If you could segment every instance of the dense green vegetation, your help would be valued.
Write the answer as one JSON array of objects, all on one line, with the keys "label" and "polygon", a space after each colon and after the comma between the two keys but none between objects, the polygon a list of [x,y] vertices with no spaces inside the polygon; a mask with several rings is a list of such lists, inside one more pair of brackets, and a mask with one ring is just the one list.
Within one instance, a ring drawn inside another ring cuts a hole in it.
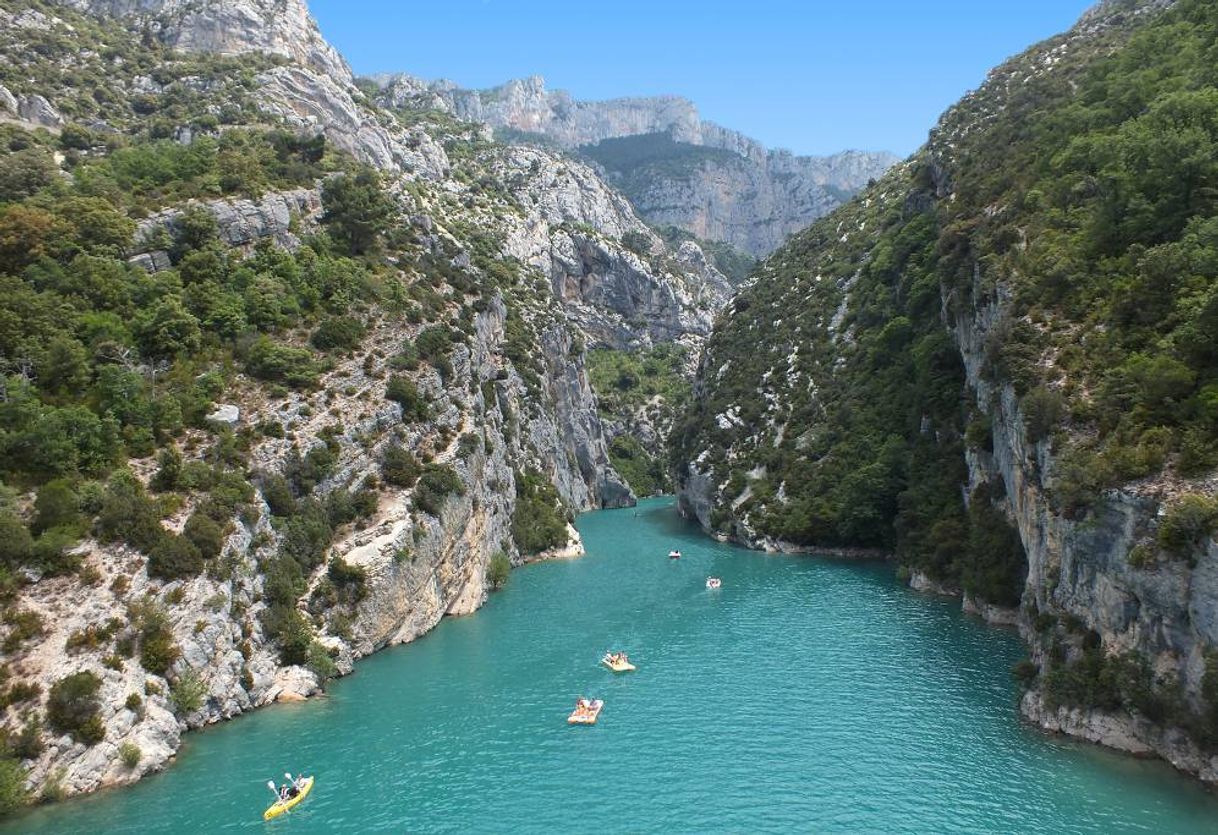
[{"label": "dense green vegetation", "polygon": [[640,497],[659,495],[671,490],[672,483],[665,459],[662,455],[651,454],[634,435],[624,434],[613,439],[608,450],[610,460],[614,468],[636,495]]},{"label": "dense green vegetation", "polygon": [[681,407],[689,400],[690,386],[683,372],[685,349],[675,344],[665,343],[646,351],[626,352],[599,347],[588,352],[587,363],[591,383],[598,396],[599,407],[608,414],[618,413],[622,410],[642,407],[654,398],[660,398],[676,409]]},{"label": "dense green vegetation", "polygon": [[551,482],[535,470],[516,474],[516,505],[512,516],[511,529],[513,540],[521,553],[525,555],[534,555],[549,549],[565,546],[568,540],[567,525],[567,516],[557,491]]},{"label": "dense green vegetation", "polygon": [[[1182,2],[1130,38],[1115,54],[1088,62],[1075,73],[1042,73],[1008,102],[1003,117],[961,148],[955,181],[960,185],[938,247],[945,256],[943,280],[959,304],[985,300],[998,280],[1014,290],[1009,321],[995,340],[988,374],[1012,381],[1040,417],[1036,434],[1061,433],[1060,444],[1068,453],[1051,490],[1065,511],[1081,514],[1102,488],[1170,469],[1184,476],[1200,475],[1218,465],[1218,359],[1213,338],[1218,319],[1215,211],[1218,207],[1218,99],[1213,56],[1218,48],[1218,17],[1209,3]],[[1060,394],[1062,407],[1044,414],[1041,386]],[[983,265],[981,286],[972,287],[969,262]]]},{"label": "dense green vegetation", "polygon": [[[600,348],[589,351],[587,357],[590,381],[598,399],[598,407],[603,417],[624,427],[627,432],[612,439],[608,452],[613,466],[638,496],[646,496],[669,491],[672,485],[667,463],[661,447],[676,414],[686,409],[691,396],[690,385],[685,369],[686,348],[667,342],[648,350],[629,352]],[[650,433],[659,442],[648,449],[638,439],[636,430],[642,420],[650,424]]]},{"label": "dense green vegetation", "polygon": [[[1047,488],[1063,511],[1082,515],[1102,488],[1169,468],[1185,476],[1208,472],[1218,461],[1218,427],[1211,401],[1218,390],[1218,356],[1212,353],[1218,267],[1212,257],[1218,158],[1218,100],[1213,93],[1218,14],[1205,3],[1183,2],[1132,34],[1117,27],[1049,72],[1031,70],[1028,59],[1018,57],[1007,71],[1027,82],[976,95],[946,117],[931,145],[949,156],[935,167],[925,151],[849,206],[805,232],[766,263],[759,281],[736,301],[707,350],[707,391],[681,430],[675,461],[680,466],[709,449],[706,465],[729,482],[720,505],[750,489],[741,510],[756,531],[803,543],[864,545],[896,550],[906,563],[995,599],[1016,602],[1022,581],[1021,548],[986,498],[965,510],[960,500],[964,446],[989,447],[989,406],[971,406],[958,349],[941,316],[994,303],[1001,287],[1013,297],[989,335],[985,375],[1015,385],[1030,442],[1051,442],[1062,460]],[[953,200],[936,199],[943,178],[951,178]],[[714,521],[730,527],[733,517],[721,510]],[[1190,532],[1209,517],[1193,512]],[[727,448],[748,453],[728,464]]]},{"label": "dense green vegetation", "polygon": [[[135,663],[170,682],[166,693],[180,715],[196,711],[204,695],[197,677],[183,668],[167,609],[182,602],[181,587],[158,588],[205,572],[220,582],[234,575],[240,561],[224,548],[237,523],[253,524],[258,518],[257,488],[267,502],[275,535],[254,541],[263,577],[261,628],[286,664],[305,664],[324,680],[336,672],[334,660],[315,636],[320,627],[339,635],[366,591],[363,572],[326,553],[342,527],[361,524],[376,510],[378,478],[362,484],[334,484],[339,422],[322,430],[323,445],[300,443],[279,472],[256,472],[250,452],[264,436],[297,441],[291,423],[274,420],[233,429],[206,420],[216,403],[290,399],[318,388],[321,376],[364,345],[368,331],[386,317],[423,328],[416,339],[403,338],[390,367],[407,373],[427,364],[450,377],[452,350],[473,334],[473,319],[501,291],[511,306],[512,350],[537,382],[536,330],[518,265],[498,260],[497,241],[477,229],[465,230],[475,245],[472,268],[454,266],[458,248],[446,239],[429,250],[395,224],[397,205],[375,173],[333,150],[321,135],[290,132],[253,107],[254,74],[278,59],[184,56],[56,4],[55,13],[77,29],[6,29],[0,36],[0,54],[22,60],[0,66],[0,81],[17,94],[46,94],[70,121],[61,133],[0,124],[0,584],[6,656],[23,654],[44,631],[34,615],[8,605],[23,583],[79,571],[81,582],[96,583],[97,569],[84,568],[74,547],[85,537],[130,549],[132,573],[145,565],[154,595],[130,604],[127,619],[81,630],[67,639],[67,653],[91,652],[112,670]],[[290,253],[264,242],[245,252],[227,246],[212,212],[187,200],[259,197],[268,191],[320,186],[323,210],[318,228],[290,220],[303,245]],[[0,808],[25,802],[19,760],[36,756],[42,745],[36,687],[8,682],[5,666],[0,669],[0,702],[20,724],[0,729]],[[392,442],[384,455],[384,485],[416,488],[416,507],[437,514],[446,497],[465,490],[452,468],[419,462],[410,451]],[[49,695],[47,726],[91,744],[103,734],[89,672],[68,675]],[[362,363],[411,422],[428,418],[429,404],[406,374],[380,375],[370,351]],[[128,259],[141,252],[163,252],[169,267],[150,273]],[[328,564],[313,586],[306,614],[297,607],[311,576]],[[153,92],[132,96],[129,88],[136,77],[152,78]],[[164,208],[174,209],[137,235],[137,223]],[[125,573],[110,588],[121,599],[132,584]],[[131,693],[127,709],[142,711],[142,695]],[[172,530],[165,522],[181,511],[185,524]],[[502,199],[490,180],[483,201]],[[248,636],[258,627],[250,616],[241,623]]]},{"label": "dense green vegetation", "polygon": [[[1008,607],[1020,603],[1026,569],[1022,543],[1005,516],[1001,481],[982,484],[965,499],[965,449],[983,458],[994,449],[997,402],[980,401],[969,388],[953,330],[960,321],[985,324],[981,374],[988,383],[1015,390],[1027,448],[1052,452],[1052,466],[1025,465],[1061,514],[1084,521],[1106,488],[1153,476],[1185,482],[1129,558],[1134,569],[1154,569],[1160,555],[1193,563],[1218,528],[1218,506],[1198,481],[1218,466],[1218,260],[1218,63],[1218,11],[1211,3],[1183,0],[1161,15],[1124,19],[1055,53],[1052,69],[1041,57],[1067,40],[1058,38],[999,69],[989,86],[948,113],[925,149],[850,204],[797,237],[759,269],[759,280],[736,299],[708,345],[701,396],[675,434],[674,466],[693,465],[727,487],[715,495],[714,527],[820,545],[861,545],[895,551],[904,565]],[[1028,602],[1047,660],[1016,669],[1025,684],[1037,681],[1049,705],[1127,710],[1189,730],[1205,746],[1218,744],[1218,661],[1210,659],[1200,705],[1187,703],[1175,678],[1159,676],[1135,655],[1111,655],[1079,619],[1039,611]]]}]

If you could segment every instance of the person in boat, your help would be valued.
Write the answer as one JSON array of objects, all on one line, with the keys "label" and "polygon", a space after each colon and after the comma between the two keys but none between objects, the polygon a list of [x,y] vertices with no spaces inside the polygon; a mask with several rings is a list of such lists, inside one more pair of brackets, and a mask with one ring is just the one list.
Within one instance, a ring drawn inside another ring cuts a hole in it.
[{"label": "person in boat", "polygon": [[285,772],[284,776],[288,782],[285,785],[283,790],[287,795],[282,799],[289,799],[295,797],[300,793],[301,789],[302,777],[293,778],[291,774]]}]

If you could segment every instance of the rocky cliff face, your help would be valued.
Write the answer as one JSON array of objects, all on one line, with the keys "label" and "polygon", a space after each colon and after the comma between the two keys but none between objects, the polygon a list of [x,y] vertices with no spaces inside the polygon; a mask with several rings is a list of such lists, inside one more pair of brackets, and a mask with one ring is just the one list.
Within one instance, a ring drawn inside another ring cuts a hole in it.
[{"label": "rocky cliff face", "polygon": [[[614,184],[622,189],[649,223],[676,226],[705,239],[725,242],[756,256],[768,254],[788,236],[837,206],[897,160],[892,154],[849,151],[826,157],[797,156],[782,150],[770,150],[744,134],[701,120],[693,103],[680,97],[626,98],[597,102],[577,101],[564,91],[549,91],[540,77],[516,80],[488,91],[465,90],[445,81],[429,83],[404,75],[377,78],[383,89],[381,100],[394,106],[438,110],[468,121],[487,124],[508,136],[542,138],[568,150],[583,152],[605,168]],[[612,140],[637,139],[625,148]],[[646,153],[637,153],[639,143],[648,143]]]},{"label": "rocky cliff face", "polygon": [[135,25],[148,27],[167,46],[184,51],[232,55],[256,53],[280,56],[320,74],[347,81],[352,77],[349,68],[337,51],[324,39],[303,0],[56,0],[62,4],[93,15],[130,18]]},{"label": "rocky cliff face", "polygon": [[[208,428],[193,427],[174,442],[196,466],[222,424],[243,439],[246,473],[257,473],[252,507],[229,522],[221,554],[200,575],[168,582],[150,577],[144,553],[88,537],[75,548],[84,565],[76,575],[44,579],[33,571],[8,605],[43,625],[4,654],[6,683],[42,688],[2,714],[12,730],[42,714],[51,684],[81,670],[97,675],[101,741],[88,745],[41,726],[44,749],[25,760],[31,789],[74,794],[133,781],[166,765],[179,747],[181,733],[269,703],[308,697],[322,686],[316,669],[283,664],[280,641],[265,628],[270,566],[291,534],[270,515],[265,479],[291,471],[310,450],[329,450],[334,462],[310,492],[318,500],[376,494],[364,519],[338,525],[326,553],[362,575],[360,597],[336,597],[325,560],[312,571],[294,607],[341,675],[362,655],[424,634],[446,615],[473,612],[488,595],[491,558],[502,553],[513,563],[581,551],[577,533],[568,526],[568,542],[540,553],[521,552],[512,526],[525,473],[552,487],[562,513],[633,504],[634,495],[613,469],[583,358],[590,346],[635,347],[676,340],[699,344],[731,288],[692,242],[672,252],[592,168],[547,150],[490,144],[480,128],[414,119],[410,127],[363,99],[340,56],[321,39],[302,2],[62,1],[58,17],[38,12],[29,29],[11,28],[3,47],[15,63],[27,56],[22,31],[71,35],[78,10],[130,29],[125,49],[136,50],[131,32],[152,31],[172,49],[253,56],[247,128],[325,136],[341,164],[362,163],[380,169],[399,217],[394,254],[375,268],[398,296],[361,312],[364,335],[356,349],[328,361],[317,389],[276,390],[238,373]],[[144,217],[123,256],[150,275],[180,269],[167,245],[200,210],[215,220],[216,248],[236,264],[268,247],[295,250],[320,228],[325,180],[309,186],[239,198],[193,200],[168,204]],[[379,479],[386,451],[399,449],[456,478],[444,494],[423,496],[424,486],[395,487]],[[140,617],[162,621],[179,653],[169,668],[154,673],[113,644],[138,640]],[[179,94],[183,87],[130,72],[125,58],[107,81],[131,98]],[[388,378],[407,376],[425,407],[410,416],[384,397]],[[139,112],[91,120],[90,130],[147,139]],[[442,353],[395,364],[427,329],[453,342]],[[171,134],[183,148],[216,136],[207,119],[172,126]],[[19,126],[34,126],[17,102],[31,100],[17,83],[1,100]],[[161,525],[181,533],[198,499],[185,497]],[[202,106],[221,112],[229,80],[195,85],[218,96]],[[144,484],[158,467],[152,457],[126,462]],[[69,100],[66,90],[45,89],[48,113]],[[135,373],[155,376],[157,369],[127,357]],[[134,766],[123,759],[131,745],[141,754]]]},{"label": "rocky cliff face", "polygon": [[[1195,71],[1177,49],[1162,51],[1155,44],[1212,39],[1213,14],[1203,3],[1101,3],[1072,30],[995,69],[982,87],[944,115],[928,146],[863,194],[773,255],[730,307],[707,344],[691,417],[679,431],[681,507],[707,529],[756,547],[864,545],[894,552],[919,588],[963,596],[966,607],[992,620],[1017,623],[1030,648],[1030,662],[1017,668],[1027,687],[1020,705],[1025,716],[1044,727],[1140,754],[1156,754],[1209,782],[1218,780],[1213,731],[1218,567],[1211,507],[1217,489],[1212,460],[1173,439],[1188,424],[1192,401],[1209,379],[1208,362],[1184,351],[1171,355],[1187,382],[1168,404],[1157,391],[1119,401],[1115,389],[1137,350],[1151,352],[1133,319],[1092,305],[1089,318],[1074,307],[1085,284],[1101,299],[1120,294],[1121,270],[1094,276],[1077,260],[1063,274],[1054,271],[1120,223],[1119,216],[1091,215],[1111,194],[1091,176],[1120,176],[1091,155],[1149,126],[1166,90],[1141,88],[1139,109],[1108,111],[1096,122],[1071,121],[1072,108],[1103,107],[1127,77],[1155,65],[1171,80]],[[1152,241],[1128,226],[1103,239],[1109,252],[1188,251],[1184,220]],[[1164,445],[1125,452],[1113,427],[1137,436],[1135,412],[1154,408]],[[1037,131],[1035,114],[1053,123],[1076,157],[1045,166],[1057,146]],[[1065,235],[1058,209],[1067,203],[1086,234]],[[1080,359],[1109,338],[1115,346],[1097,366]],[[1186,507],[1199,518],[1181,542],[1173,537]],[[1130,311],[1149,302],[1134,290],[1115,306]],[[1168,284],[1165,310],[1188,297],[1181,286]],[[1167,182],[1178,174],[1169,162],[1155,176]],[[1156,345],[1184,345],[1163,333]],[[1170,142],[1170,128],[1153,141]]]}]

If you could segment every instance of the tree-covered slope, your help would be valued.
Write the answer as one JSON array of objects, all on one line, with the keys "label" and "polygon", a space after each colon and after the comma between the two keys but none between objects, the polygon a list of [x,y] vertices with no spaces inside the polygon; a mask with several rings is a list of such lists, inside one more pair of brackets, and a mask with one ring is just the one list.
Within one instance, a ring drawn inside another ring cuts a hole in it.
[{"label": "tree-covered slope", "polygon": [[27,800],[52,799],[137,780],[171,761],[183,732],[277,700],[308,696],[363,655],[420,636],[447,614],[472,612],[515,564],[579,546],[570,522],[577,510],[629,504],[634,497],[613,468],[585,357],[593,346],[664,352],[670,341],[700,342],[730,285],[692,241],[669,248],[589,166],[546,150],[492,143],[481,128],[437,113],[391,112],[368,101],[298,0],[0,1],[0,815]]},{"label": "tree-covered slope", "polygon": [[1218,512],[1213,473],[1218,460],[1218,216],[1218,11],[1211,3],[1183,0],[1175,3],[1106,3],[1084,17],[1076,28],[1007,62],[943,118],[925,147],[847,206],[809,228],[767,261],[721,318],[704,354],[693,408],[674,438],[684,506],[708,527],[753,543],[872,547],[894,552],[908,571],[990,603],[1017,606],[1033,651],[1025,711],[1051,726],[1100,739],[1105,733],[1056,718],[1069,705],[1112,712],[1139,726],[1129,735],[1192,770],[1214,776],[1197,750],[1168,741],[1161,728],[1179,724],[1204,746],[1214,739],[1211,663],[1218,592],[1209,582]]}]

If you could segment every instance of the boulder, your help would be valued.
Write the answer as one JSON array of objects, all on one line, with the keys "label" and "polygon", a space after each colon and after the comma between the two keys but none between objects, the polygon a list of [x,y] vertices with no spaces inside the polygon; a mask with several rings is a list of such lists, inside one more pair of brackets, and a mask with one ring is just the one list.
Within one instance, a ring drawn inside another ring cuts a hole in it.
[{"label": "boulder", "polygon": [[207,416],[206,421],[221,424],[231,427],[235,427],[240,422],[240,410],[236,405],[228,404],[219,404],[214,411]]}]

